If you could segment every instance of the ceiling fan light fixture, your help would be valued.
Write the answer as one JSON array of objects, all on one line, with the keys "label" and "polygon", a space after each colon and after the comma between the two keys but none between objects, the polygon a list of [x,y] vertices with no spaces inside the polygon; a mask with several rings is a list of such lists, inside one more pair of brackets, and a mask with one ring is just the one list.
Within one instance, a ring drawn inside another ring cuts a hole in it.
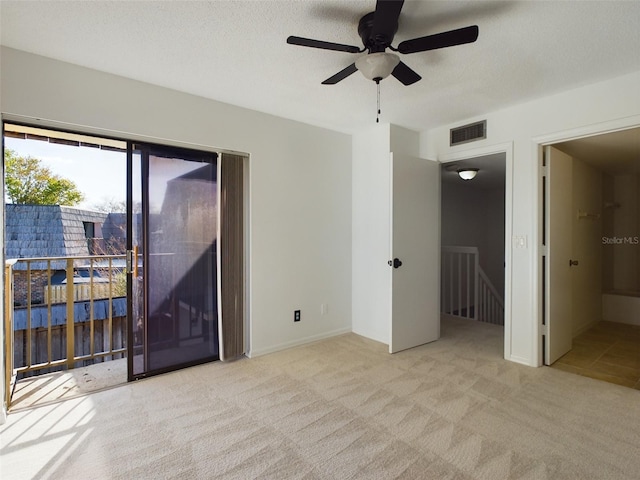
[{"label": "ceiling fan light fixture", "polygon": [[465,168],[457,170],[457,172],[461,179],[465,180],[465,181],[473,179],[476,176],[479,169],[475,168]]},{"label": "ceiling fan light fixture", "polygon": [[386,52],[376,52],[359,57],[355,63],[356,67],[363,75],[366,78],[377,82],[389,76],[393,71],[400,61],[398,55]]}]

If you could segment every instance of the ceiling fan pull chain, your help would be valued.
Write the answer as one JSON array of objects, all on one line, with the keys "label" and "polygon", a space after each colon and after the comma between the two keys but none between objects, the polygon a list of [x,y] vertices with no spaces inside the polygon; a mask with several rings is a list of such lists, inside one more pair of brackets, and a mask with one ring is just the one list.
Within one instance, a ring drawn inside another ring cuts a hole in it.
[{"label": "ceiling fan pull chain", "polygon": [[377,89],[377,114],[376,123],[379,123],[379,117],[381,112],[380,105],[380,81],[378,80],[376,81]]}]

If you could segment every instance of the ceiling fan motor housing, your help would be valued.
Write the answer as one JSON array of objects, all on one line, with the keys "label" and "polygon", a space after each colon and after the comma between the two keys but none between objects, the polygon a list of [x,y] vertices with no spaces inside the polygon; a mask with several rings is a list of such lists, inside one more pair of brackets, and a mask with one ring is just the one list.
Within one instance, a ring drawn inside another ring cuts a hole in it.
[{"label": "ceiling fan motor housing", "polygon": [[411,85],[420,80],[421,76],[400,60],[399,56],[394,53],[385,52],[387,48],[395,52],[406,54],[422,52],[474,42],[478,36],[478,29],[476,25],[402,41],[395,47],[391,45],[398,30],[400,14],[405,0],[376,0],[376,10],[365,15],[358,22],[358,33],[362,41],[364,48],[351,45],[293,36],[287,37],[287,43],[307,47],[357,54],[367,51],[367,55],[362,56],[355,61],[321,83],[325,85],[334,85],[360,70],[366,78],[373,80],[377,83],[391,74],[405,86]]},{"label": "ceiling fan motor housing", "polygon": [[391,38],[387,35],[383,33],[373,34],[374,26],[375,12],[371,12],[361,18],[358,25],[358,33],[362,40],[364,47],[371,53],[383,52],[390,46],[394,36],[398,29],[398,24],[397,19],[394,23],[394,26],[392,30]]}]

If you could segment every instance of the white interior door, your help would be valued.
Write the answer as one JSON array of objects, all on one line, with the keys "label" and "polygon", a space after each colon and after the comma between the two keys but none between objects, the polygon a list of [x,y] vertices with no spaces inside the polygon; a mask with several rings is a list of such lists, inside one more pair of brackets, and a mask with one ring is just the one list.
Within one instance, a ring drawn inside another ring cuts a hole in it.
[{"label": "white interior door", "polygon": [[440,208],[440,172],[439,163],[404,155],[392,154],[391,161],[391,270],[391,330],[389,348],[392,353],[437,340],[440,334],[439,296]]},{"label": "white interior door", "polygon": [[545,320],[547,327],[547,333],[545,337],[545,364],[550,365],[572,349],[572,274],[572,228],[573,224],[572,191],[572,158],[555,148],[548,146],[545,151],[547,166],[547,182],[545,206],[547,212],[545,226],[547,251],[546,255],[545,296]]}]

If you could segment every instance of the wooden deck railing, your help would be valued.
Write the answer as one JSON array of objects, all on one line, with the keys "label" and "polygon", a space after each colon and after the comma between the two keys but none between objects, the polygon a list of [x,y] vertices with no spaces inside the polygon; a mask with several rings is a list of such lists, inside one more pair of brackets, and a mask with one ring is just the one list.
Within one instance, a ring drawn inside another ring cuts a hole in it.
[{"label": "wooden deck railing", "polygon": [[5,381],[8,406],[16,376],[63,369],[70,369],[90,363],[124,357],[126,349],[126,296],[123,264],[125,255],[33,258],[7,260],[5,270],[5,310],[6,362]]},{"label": "wooden deck railing", "polygon": [[[105,283],[96,283],[92,285],[84,284],[74,285],[73,292],[73,301],[85,301],[85,300],[109,298],[109,293],[112,288],[111,282],[107,282]],[[49,303],[49,296],[51,299],[51,304],[66,303],[67,297],[67,290],[66,285],[52,285],[44,290],[44,302],[45,304]]]}]

